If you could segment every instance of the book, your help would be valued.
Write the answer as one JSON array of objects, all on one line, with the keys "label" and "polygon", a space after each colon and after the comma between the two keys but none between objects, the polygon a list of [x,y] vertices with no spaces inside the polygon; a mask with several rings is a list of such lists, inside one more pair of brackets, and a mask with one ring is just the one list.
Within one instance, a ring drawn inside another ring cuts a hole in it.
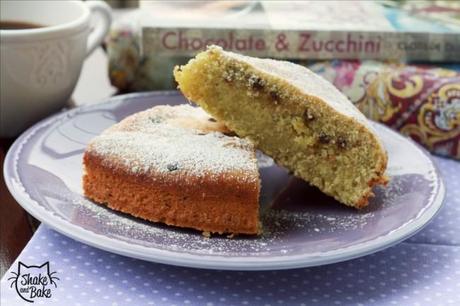
[{"label": "book", "polygon": [[141,13],[138,21],[141,27],[141,49],[143,53],[172,57],[177,56],[189,57],[205,49],[207,45],[213,44],[220,45],[225,49],[253,56],[283,59],[368,59],[408,61],[460,61],[460,25],[438,22],[429,19],[412,16],[405,11],[394,7],[386,7],[379,2],[367,1],[264,1],[168,2],[140,1]]},{"label": "book", "polygon": [[[258,56],[280,57],[309,68],[331,82],[351,100],[367,117],[385,124],[412,138],[434,153],[460,159],[458,121],[455,115],[460,94],[460,75],[459,52],[443,53],[431,50],[422,56],[412,53],[397,51],[378,54],[385,59],[371,60],[376,54],[366,54],[364,36],[361,40],[361,53],[351,50],[359,60],[336,59],[345,55],[317,53],[308,57],[304,53],[280,54],[266,49],[270,42],[267,32],[277,33],[268,24],[287,27],[294,33],[313,31],[323,32],[331,39],[338,39],[336,32],[357,35],[365,30],[374,35],[400,31],[404,34],[415,32],[414,44],[420,43],[422,35],[429,35],[428,44],[436,40],[458,45],[457,20],[460,14],[434,8],[437,2],[415,1],[398,2],[396,8],[378,6],[373,2],[363,2],[351,7],[336,3],[334,14],[329,12],[330,0],[322,7],[310,6],[308,24],[275,10],[274,15],[267,14],[272,3],[239,1],[198,1],[161,3],[148,1],[138,10],[116,20],[106,41],[109,58],[109,75],[111,83],[122,92],[168,89],[176,89],[177,85],[172,75],[173,66],[184,64],[197,52],[206,48],[206,39],[215,39],[223,36],[208,36],[214,31],[220,35],[227,35],[227,49]],[[174,38],[183,44],[190,37],[198,37],[205,42],[190,42],[197,50],[182,50],[177,46],[169,45],[165,48],[157,45],[166,34],[167,43],[174,43]],[[454,60],[458,63],[433,63],[429,65],[421,65],[403,62],[408,59]],[[410,11],[423,12],[425,19],[415,19],[400,10],[401,2],[411,6]],[[289,3],[291,10],[306,11],[302,3]],[[350,37],[348,49],[359,48],[359,40],[353,44]],[[309,27],[308,31],[300,27],[295,30],[295,24]],[[380,48],[386,47],[383,36]],[[333,25],[336,29],[332,35],[330,29]],[[257,38],[264,39],[264,43],[258,42]],[[332,56],[335,60],[323,60]],[[444,16],[440,11],[449,13]],[[445,22],[446,18],[454,22]],[[407,38],[404,43],[411,43]],[[322,59],[316,62],[313,58]]]}]

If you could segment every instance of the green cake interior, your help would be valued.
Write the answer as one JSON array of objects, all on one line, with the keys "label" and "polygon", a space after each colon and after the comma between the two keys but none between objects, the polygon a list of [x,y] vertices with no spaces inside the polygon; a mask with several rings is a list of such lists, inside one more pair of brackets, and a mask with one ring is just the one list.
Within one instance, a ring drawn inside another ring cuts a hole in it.
[{"label": "green cake interior", "polygon": [[343,203],[351,206],[360,207],[367,205],[367,199],[372,193],[372,185],[386,182],[383,175],[386,165],[386,156],[374,134],[368,131],[366,127],[355,120],[336,111],[318,97],[307,95],[295,86],[277,77],[262,71],[243,61],[227,56],[218,50],[211,49],[200,54],[186,65],[175,69],[175,77],[183,94],[217,119],[222,121],[232,130],[240,136],[249,138],[262,151],[273,158],[276,162]]}]

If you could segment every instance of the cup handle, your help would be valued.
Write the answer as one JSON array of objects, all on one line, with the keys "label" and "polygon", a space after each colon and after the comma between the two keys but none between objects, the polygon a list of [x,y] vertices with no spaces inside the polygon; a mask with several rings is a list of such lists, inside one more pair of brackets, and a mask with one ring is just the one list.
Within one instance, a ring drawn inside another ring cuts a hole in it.
[{"label": "cup handle", "polygon": [[93,30],[88,37],[87,46],[86,56],[90,55],[101,43],[108,32],[109,31],[112,20],[111,8],[105,2],[99,1],[87,1],[86,4],[90,10],[91,15],[99,14],[102,18],[95,26]]}]

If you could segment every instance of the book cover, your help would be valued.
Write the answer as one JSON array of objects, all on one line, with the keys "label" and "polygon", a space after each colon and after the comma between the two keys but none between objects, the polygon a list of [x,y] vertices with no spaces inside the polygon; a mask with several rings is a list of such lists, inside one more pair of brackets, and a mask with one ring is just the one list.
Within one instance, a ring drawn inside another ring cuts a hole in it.
[{"label": "book cover", "polygon": [[163,2],[141,1],[142,14],[138,20],[141,27],[141,45],[143,52],[167,56],[192,56],[212,44],[220,45],[227,50],[243,53],[253,56],[283,59],[364,59],[448,61],[460,61],[460,25],[437,22],[426,18],[417,18],[398,8],[384,6],[377,2],[365,1],[253,1],[181,2]]}]

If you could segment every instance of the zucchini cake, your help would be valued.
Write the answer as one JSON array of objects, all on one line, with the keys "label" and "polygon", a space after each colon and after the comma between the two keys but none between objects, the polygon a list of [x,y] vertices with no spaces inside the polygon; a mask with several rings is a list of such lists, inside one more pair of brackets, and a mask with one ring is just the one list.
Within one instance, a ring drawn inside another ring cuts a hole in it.
[{"label": "zucchini cake", "polygon": [[181,91],[189,99],[199,105],[216,119],[221,121],[239,136],[249,138],[256,147],[298,176],[344,204],[359,208],[366,206],[376,184],[386,184],[387,180],[384,174],[387,162],[386,152],[380,140],[367,120],[351,102],[331,84],[306,68],[289,62],[255,58],[227,52],[216,46],[210,46],[208,50],[200,53],[186,65],[175,68],[174,75]]},{"label": "zucchini cake", "polygon": [[158,106],[131,116],[114,125],[92,140],[85,151],[83,159],[84,167],[83,187],[85,195],[96,202],[125,213],[151,221],[213,233],[246,234],[257,234],[259,230],[259,196],[260,186],[257,162],[254,147],[249,141],[232,136],[229,130],[222,124],[216,121],[201,109],[187,105],[178,106]]}]

